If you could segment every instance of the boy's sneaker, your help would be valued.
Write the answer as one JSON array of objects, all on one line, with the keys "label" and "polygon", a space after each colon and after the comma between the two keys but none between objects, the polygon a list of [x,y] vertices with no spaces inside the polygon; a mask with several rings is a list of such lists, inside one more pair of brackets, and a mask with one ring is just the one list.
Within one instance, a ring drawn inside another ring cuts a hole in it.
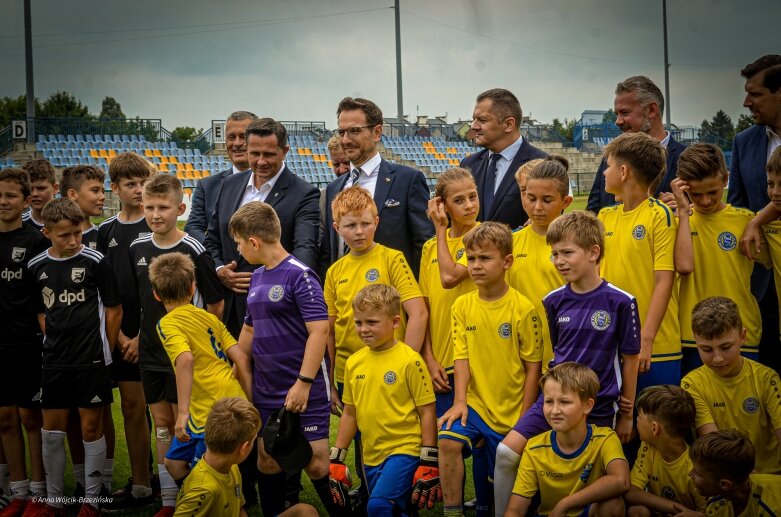
[{"label": "boy's sneaker", "polygon": [[0,513],[0,517],[21,517],[24,513],[28,502],[29,501],[17,498],[13,498],[10,502]]},{"label": "boy's sneaker", "polygon": [[153,516],[156,517],[171,517],[174,515],[175,511],[175,507],[171,506],[164,506]]},{"label": "boy's sneaker", "polygon": [[121,488],[114,492],[113,491],[112,497],[115,499],[119,497],[124,497],[132,491],[133,480],[131,476],[125,485]]},{"label": "boy's sneaker", "polygon": [[101,513],[100,510],[90,504],[84,503],[81,507],[77,517],[100,517]]}]

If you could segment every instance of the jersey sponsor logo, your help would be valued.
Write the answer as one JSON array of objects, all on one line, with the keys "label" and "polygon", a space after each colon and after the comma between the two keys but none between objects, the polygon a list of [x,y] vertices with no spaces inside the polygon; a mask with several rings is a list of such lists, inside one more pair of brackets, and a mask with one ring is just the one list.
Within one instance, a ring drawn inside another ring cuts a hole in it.
[{"label": "jersey sponsor logo", "polygon": [[475,325],[468,325],[470,326],[466,326],[465,329],[467,331],[475,331],[477,330]]},{"label": "jersey sponsor logo", "polygon": [[283,298],[284,294],[284,290],[283,286],[279,285],[273,285],[269,290],[267,295],[269,300],[273,302],[278,302]]},{"label": "jersey sponsor logo", "polygon": [[593,467],[593,463],[588,463],[584,468],[579,477],[580,481],[584,483],[586,483],[587,482]]},{"label": "jersey sponsor logo", "polygon": [[748,397],[743,401],[742,406],[743,410],[747,413],[752,414],[757,412],[760,406],[759,402],[756,398],[752,397]]},{"label": "jersey sponsor logo", "polygon": [[366,374],[358,374],[355,376],[355,380],[364,380],[366,376],[364,375]]},{"label": "jersey sponsor logo", "polygon": [[543,471],[539,471],[539,473],[542,477],[551,478],[561,478],[565,475],[563,473],[557,472]]},{"label": "jersey sponsor logo", "polygon": [[713,408],[724,408],[726,407],[726,403],[723,401],[719,402],[714,402],[713,404]]},{"label": "jersey sponsor logo", "polygon": [[457,251],[456,256],[456,260],[457,260],[461,259],[465,252],[465,248],[461,248]]},{"label": "jersey sponsor logo", "polygon": [[515,255],[515,258],[526,258],[528,255],[524,253],[519,253]]},{"label": "jersey sponsor logo", "polygon": [[646,233],[646,228],[642,225],[638,225],[633,228],[632,233],[633,238],[637,240],[641,240],[645,237]]},{"label": "jersey sponsor logo", "polygon": [[391,385],[395,383],[397,379],[397,377],[396,373],[392,371],[389,371],[384,374],[383,378],[385,383],[389,385]]},{"label": "jersey sponsor logo", "polygon": [[113,238],[112,238],[109,243],[108,246],[109,248],[114,247],[115,247],[118,245],[117,241]]},{"label": "jersey sponsor logo", "polygon": [[315,432],[318,430],[318,426],[316,425],[312,425],[314,426],[305,426],[304,429],[305,432]]},{"label": "jersey sponsor logo", "polygon": [[609,313],[605,311],[600,310],[593,313],[591,317],[591,324],[594,329],[599,331],[603,331],[609,328],[611,322],[611,318]]},{"label": "jersey sponsor logo", "polygon": [[43,302],[47,308],[51,308],[56,300],[56,297],[54,291],[47,287],[43,287],[42,292]]},{"label": "jersey sponsor logo", "polygon": [[768,234],[776,235],[780,233],[779,232],[777,229],[767,228],[766,227],[765,233]]},{"label": "jersey sponsor logo", "polygon": [[[77,292],[71,291],[66,289],[57,296],[57,301],[65,304],[68,306],[75,303],[85,302],[85,293],[84,288]],[[46,297],[44,293],[44,300],[46,303]],[[49,304],[47,307],[51,307]]]},{"label": "jersey sponsor logo", "polygon": [[570,322],[570,317],[568,316],[559,316],[557,322],[560,323],[566,323]]},{"label": "jersey sponsor logo", "polygon": [[44,271],[39,277],[39,280],[43,280],[48,279],[48,277]]},{"label": "jersey sponsor logo", "polygon": [[661,493],[663,497],[669,500],[675,500],[676,498],[676,494],[674,489],[670,486],[666,485],[662,489]]},{"label": "jersey sponsor logo", "polygon": [[26,248],[14,247],[12,249],[11,257],[14,262],[21,262],[24,260],[26,253]]},{"label": "jersey sponsor logo", "polygon": [[512,331],[512,327],[511,323],[506,322],[501,324],[498,328],[498,332],[499,336],[505,339],[509,338],[511,335]]},{"label": "jersey sponsor logo", "polygon": [[737,244],[737,240],[736,236],[732,233],[727,231],[719,234],[717,241],[720,248],[725,251],[730,251],[736,248]]},{"label": "jersey sponsor logo", "polygon": [[613,232],[611,231],[606,231],[604,234],[605,237],[611,237],[613,236]]},{"label": "jersey sponsor logo", "polygon": [[0,274],[0,279],[10,281],[17,280],[21,280],[23,273],[22,267],[15,271],[6,267]]},{"label": "jersey sponsor logo", "polygon": [[371,268],[373,269],[368,270],[365,275],[365,279],[369,282],[373,282],[377,281],[380,277],[380,273],[377,269]]},{"label": "jersey sponsor logo", "polygon": [[137,265],[140,266],[146,266],[147,264],[145,257],[142,257],[137,261]]},{"label": "jersey sponsor logo", "polygon": [[345,278],[338,280],[337,286],[338,285],[344,284],[348,283],[349,279]]},{"label": "jersey sponsor logo", "polygon": [[71,280],[76,283],[81,283],[84,279],[86,275],[86,268],[72,268],[71,273]]}]

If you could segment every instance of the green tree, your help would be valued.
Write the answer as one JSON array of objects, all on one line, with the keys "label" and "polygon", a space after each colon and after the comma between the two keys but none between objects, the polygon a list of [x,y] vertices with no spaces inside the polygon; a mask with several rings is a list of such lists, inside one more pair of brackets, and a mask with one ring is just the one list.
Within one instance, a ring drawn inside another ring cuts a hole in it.
[{"label": "green tree", "polygon": [[203,129],[196,129],[192,127],[186,126],[180,126],[171,131],[171,139],[181,142],[185,142],[194,140],[203,133]]},{"label": "green tree", "polygon": [[83,105],[80,100],[77,99],[72,95],[64,91],[57,91],[48,97],[42,106],[42,111],[41,115],[45,117],[89,117],[89,112],[88,107]]},{"label": "green tree", "polygon": [[603,118],[602,122],[605,123],[614,124],[617,118],[617,115],[613,109],[609,109],[603,116]]},{"label": "green tree", "polygon": [[734,136],[735,129],[731,119],[723,110],[719,110],[710,121],[704,120],[701,125],[701,133],[703,133],[717,137],[727,141],[732,140]]},{"label": "green tree", "polygon": [[565,141],[569,142],[573,142],[573,137],[576,120],[575,118],[571,119],[565,118],[563,122],[557,118],[554,118],[552,122],[553,131],[559,134]]},{"label": "green tree", "polygon": [[126,117],[122,109],[120,104],[112,97],[107,96],[103,99],[102,104],[101,111],[98,118],[119,119],[125,119]]},{"label": "green tree", "polygon": [[[18,97],[6,97],[0,98],[0,129],[10,125],[11,121],[16,120],[22,120],[26,119],[26,95],[21,95]],[[35,109],[36,115],[40,115],[41,111],[40,101],[36,97],[35,102]]]},{"label": "green tree", "polygon": [[736,134],[747,129],[753,125],[753,119],[750,115],[746,114],[740,114],[740,115],[735,128],[735,132]]}]

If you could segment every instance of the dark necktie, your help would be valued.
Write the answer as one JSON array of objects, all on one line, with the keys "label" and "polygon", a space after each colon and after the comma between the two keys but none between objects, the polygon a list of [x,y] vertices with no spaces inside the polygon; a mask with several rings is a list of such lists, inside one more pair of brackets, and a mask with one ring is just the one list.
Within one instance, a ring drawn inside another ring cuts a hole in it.
[{"label": "dark necktie", "polygon": [[357,168],[355,168],[351,170],[350,175],[350,179],[348,188],[350,187],[357,186],[359,177],[362,170],[363,169]]},{"label": "dark necktie", "polygon": [[488,220],[488,216],[490,212],[494,199],[497,167],[496,167],[498,159],[502,157],[500,153],[494,153],[490,156],[486,174],[484,187],[483,206],[483,220]]}]

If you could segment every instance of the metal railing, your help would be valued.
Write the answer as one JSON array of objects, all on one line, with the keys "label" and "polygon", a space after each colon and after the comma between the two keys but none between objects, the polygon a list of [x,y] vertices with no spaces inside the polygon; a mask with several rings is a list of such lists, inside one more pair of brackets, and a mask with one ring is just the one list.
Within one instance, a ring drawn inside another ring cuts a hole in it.
[{"label": "metal railing", "polygon": [[34,121],[34,136],[36,140],[39,135],[98,135],[143,135],[147,141],[158,141],[165,140],[165,134],[160,119],[109,119],[62,117],[37,117]]},{"label": "metal railing", "polygon": [[12,125],[10,125],[0,130],[0,155],[2,155],[12,150],[13,150]]}]

